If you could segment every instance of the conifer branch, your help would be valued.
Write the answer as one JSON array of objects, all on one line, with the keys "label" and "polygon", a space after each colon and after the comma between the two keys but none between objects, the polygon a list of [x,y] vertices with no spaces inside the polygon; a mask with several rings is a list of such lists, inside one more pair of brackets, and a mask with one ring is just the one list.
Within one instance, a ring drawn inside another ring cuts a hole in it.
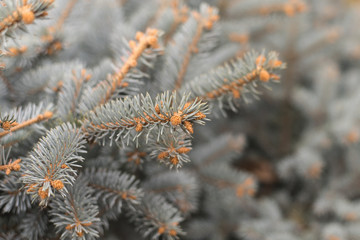
[{"label": "conifer branch", "polygon": [[1,138],[11,133],[27,127],[36,123],[50,119],[53,115],[53,112],[47,111],[46,112],[26,121],[21,123],[15,123],[17,124],[11,123],[10,123],[7,121],[1,122],[2,126],[6,125],[10,125],[10,127],[5,127],[7,128],[1,127],[6,131],[0,132],[0,138]]},{"label": "conifer branch", "polygon": [[129,86],[132,81],[131,79],[137,79],[145,76],[137,66],[142,62],[147,62],[146,58],[150,58],[154,54],[154,50],[159,49],[158,39],[160,32],[156,29],[147,29],[146,33],[137,32],[135,37],[136,41],[131,40],[128,44],[131,52],[122,58],[123,64],[116,72],[108,76],[107,79],[100,82],[95,86],[87,91],[84,98],[82,99],[81,108],[84,112],[92,110],[99,105],[107,103],[112,97],[118,95],[121,90]]},{"label": "conifer branch", "polygon": [[19,108],[10,110],[9,112],[5,113],[3,118],[0,117],[1,124],[0,126],[4,131],[0,132],[0,141],[3,146],[22,140],[32,131],[35,130],[39,132],[46,130],[40,123],[52,117],[52,105],[45,106],[41,103],[38,105],[30,104],[23,108]]},{"label": "conifer branch", "polygon": [[47,55],[51,55],[60,50],[63,48],[62,42],[58,35],[59,35],[60,30],[61,31],[66,20],[69,16],[74,7],[78,0],[69,0],[64,10],[53,26],[48,27],[45,34],[41,36],[41,40],[45,43],[45,47],[43,51],[39,51],[39,53],[45,54]]},{"label": "conifer branch", "polygon": [[168,203],[166,201],[164,198],[158,195],[148,194],[143,199],[142,203],[137,211],[129,209],[130,210],[128,214],[131,221],[135,224],[136,228],[145,238],[158,239],[161,237],[168,240],[174,240],[179,239],[179,236],[185,234],[179,226],[179,224],[183,219],[177,209]]},{"label": "conifer branch", "polygon": [[121,68],[115,73],[110,76],[110,78],[112,81],[112,87],[107,94],[105,100],[100,104],[102,104],[108,101],[111,95],[115,91],[116,87],[122,86],[122,81],[132,68],[136,67],[138,63],[139,58],[140,58],[147,48],[155,48],[153,49],[159,48],[158,41],[159,31],[155,29],[147,29],[145,34],[141,32],[137,32],[135,37],[138,42],[132,41],[129,42],[130,49],[132,50],[131,54],[127,58]]},{"label": "conifer branch", "polygon": [[18,1],[7,0],[2,3],[1,12],[2,19],[0,19],[0,31],[1,39],[0,43],[2,43],[6,35],[7,36],[12,36],[11,32],[17,28],[21,28],[28,24],[32,24],[35,19],[45,17],[47,14],[47,10],[49,10],[55,0],[36,0],[29,3],[26,0]]},{"label": "conifer branch", "polygon": [[[240,16],[243,18],[252,16],[257,17],[260,15],[266,16],[274,14],[284,15],[288,17],[292,17],[297,14],[306,11],[308,7],[305,1],[301,0],[290,0],[292,1],[275,2],[277,1],[272,2],[270,1],[266,3],[259,1],[249,1],[239,2],[237,6],[232,6],[230,11],[235,13],[235,9],[241,9],[240,12],[242,13],[236,12],[236,16]],[[235,2],[232,4],[235,5]]]},{"label": "conifer branch", "polygon": [[160,194],[168,200],[173,204],[184,214],[188,214],[193,211],[197,209],[198,205],[199,189],[199,185],[197,180],[194,175],[187,171],[173,171],[171,172],[165,172],[152,176],[144,185],[144,189],[152,193]]},{"label": "conifer branch", "polygon": [[101,206],[107,206],[105,207],[113,210],[115,214],[120,214],[122,209],[123,203],[125,202],[129,204],[136,205],[140,204],[141,200],[143,196],[143,192],[138,186],[139,182],[134,176],[118,171],[114,171],[102,169],[90,169],[84,173],[84,177],[85,175],[89,181],[88,186],[95,190],[94,196],[97,199]]},{"label": "conifer branch", "polygon": [[75,181],[75,177],[77,174],[75,167],[79,167],[78,162],[83,160],[83,158],[77,154],[85,152],[83,144],[85,143],[81,131],[68,123],[57,127],[49,131],[48,134],[39,141],[27,158],[23,161],[25,165],[24,169],[22,170],[23,174],[21,180],[26,186],[27,191],[31,196],[33,200],[40,199],[40,205],[44,205],[46,206],[50,196],[54,194],[55,190],[60,192],[64,196],[67,191],[66,184],[71,184]]},{"label": "conifer branch", "polygon": [[232,169],[228,166],[224,164],[213,164],[200,170],[200,176],[202,180],[210,185],[214,186],[220,189],[230,189],[233,193],[235,195],[239,198],[248,197],[252,197],[256,194],[257,186],[255,179],[250,175],[244,172],[236,171]]},{"label": "conifer branch", "polygon": [[125,167],[131,171],[132,172],[133,172],[138,169],[142,169],[143,166],[146,160],[147,162],[148,158],[148,153],[143,150],[140,148],[136,148],[135,144],[130,144],[130,145],[126,147],[123,151],[125,155],[123,158],[126,159]]},{"label": "conifer branch", "polygon": [[98,239],[99,235],[100,226],[99,222],[100,220],[97,216],[99,212],[96,203],[96,199],[91,196],[93,190],[87,186],[87,182],[86,178],[80,176],[76,181],[74,185],[70,187],[68,192],[65,197],[65,200],[61,195],[57,195],[50,204],[51,209],[50,212],[51,220],[54,224],[58,233],[61,233],[61,240],[70,239],[84,240],[86,239],[93,240]]},{"label": "conifer branch", "polygon": [[20,230],[20,234],[22,238],[27,239],[31,239],[38,240],[46,238],[46,235],[51,225],[49,221],[48,213],[49,212],[45,210],[37,207],[38,208],[32,209],[25,214],[22,218],[19,224],[18,229]]},{"label": "conifer branch", "polygon": [[57,115],[65,119],[70,115],[79,112],[78,106],[83,93],[84,93],[86,84],[88,83],[92,76],[81,64],[73,68],[71,72],[71,78],[64,79],[64,82],[59,82],[55,90],[58,90],[58,88],[62,88],[58,98],[58,110]]},{"label": "conifer branch", "polygon": [[6,175],[8,175],[12,172],[10,171],[19,171],[21,167],[19,163],[21,162],[21,159],[17,159],[14,161],[10,161],[8,164],[4,165],[0,165],[0,171],[5,171]]},{"label": "conifer branch", "polygon": [[173,0],[171,4],[174,20],[170,27],[170,29],[165,33],[164,40],[165,44],[169,42],[174,34],[178,28],[179,25],[186,22],[188,20],[189,10],[187,6],[179,3],[179,0]]},{"label": "conifer branch", "polygon": [[178,100],[175,92],[171,94],[168,92],[156,96],[154,104],[149,94],[131,97],[127,97],[123,100],[115,100],[97,108],[86,116],[83,127],[87,139],[91,141],[101,141],[105,143],[105,137],[109,135],[110,142],[122,140],[121,138],[127,138],[128,143],[132,132],[133,140],[137,140],[143,132],[147,132],[146,139],[148,139],[150,133],[157,127],[158,137],[162,135],[165,127],[172,128],[180,127],[190,133],[193,133],[192,123],[204,123],[201,119],[205,119],[208,110],[206,105],[197,99],[191,102],[188,101],[188,97],[184,95]]},{"label": "conifer branch", "polygon": [[175,84],[174,90],[175,90],[179,89],[182,85],[183,80],[185,76],[188,66],[190,62],[190,59],[193,53],[197,53],[198,49],[198,43],[204,30],[210,30],[213,26],[213,24],[220,18],[218,17],[217,12],[214,8],[208,7],[207,12],[208,10],[207,16],[203,16],[199,13],[197,12],[193,12],[193,17],[196,21],[197,22],[197,26],[195,32],[195,33],[191,41],[189,46],[188,46],[181,65]]},{"label": "conifer branch", "polygon": [[197,70],[193,69],[193,65],[201,64],[197,62],[204,54],[208,54],[213,50],[219,36],[214,36],[217,32],[217,22],[219,18],[216,8],[209,7],[206,3],[201,4],[199,12],[193,11],[187,19],[185,23],[181,25],[178,31],[176,31],[172,40],[172,44],[168,44],[163,58],[164,62],[162,69],[156,73],[156,79],[159,83],[160,90],[177,90],[182,86],[184,82],[190,80],[189,75],[193,74]]},{"label": "conifer branch", "polygon": [[23,188],[23,184],[17,180],[20,178],[20,173],[16,172],[16,173],[6,176],[0,181],[0,208],[4,214],[5,213],[14,212],[18,214],[23,213],[28,210],[31,206],[31,199]]},{"label": "conifer branch", "polygon": [[151,138],[147,147],[149,153],[150,151],[150,155],[153,159],[157,159],[160,162],[165,164],[170,168],[177,168],[182,167],[183,163],[190,162],[190,160],[187,154],[191,149],[191,141],[189,138],[188,134],[181,130],[176,130],[173,134],[169,129],[165,129],[163,136],[162,134],[158,140],[157,135],[149,137]]},{"label": "conifer branch", "polygon": [[269,52],[266,56],[253,52],[252,52],[245,55],[244,59],[238,59],[217,68],[213,71],[209,73],[201,75],[184,86],[181,90],[181,92],[191,92],[192,97],[198,97],[206,101],[211,101],[217,99],[221,105],[223,100],[227,101],[234,111],[236,110],[232,103],[234,99],[244,98],[247,102],[246,94],[251,92],[254,96],[259,93],[256,89],[258,83],[263,85],[271,80],[277,81],[280,77],[275,72],[276,70],[284,68],[286,65],[279,60],[275,52]]}]

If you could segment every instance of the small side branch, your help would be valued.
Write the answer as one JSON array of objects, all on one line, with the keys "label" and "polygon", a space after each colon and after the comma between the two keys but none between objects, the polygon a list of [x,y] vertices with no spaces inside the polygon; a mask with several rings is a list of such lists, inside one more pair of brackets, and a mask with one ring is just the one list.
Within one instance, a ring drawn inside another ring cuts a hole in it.
[{"label": "small side branch", "polygon": [[[0,138],[1,138],[11,133],[19,130],[34,124],[42,121],[50,119],[53,115],[53,112],[49,111],[47,111],[43,114],[41,114],[37,116],[22,123],[16,124],[14,126],[10,126],[9,130],[6,130],[2,132],[0,132]],[[4,124],[3,121],[2,124]]]}]

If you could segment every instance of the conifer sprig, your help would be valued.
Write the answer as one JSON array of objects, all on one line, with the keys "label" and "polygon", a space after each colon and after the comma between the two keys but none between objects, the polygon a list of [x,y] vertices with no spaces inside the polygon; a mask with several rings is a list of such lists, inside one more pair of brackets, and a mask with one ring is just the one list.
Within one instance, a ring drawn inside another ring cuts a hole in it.
[{"label": "conifer sprig", "polygon": [[166,92],[157,96],[153,102],[149,94],[131,97],[127,97],[122,100],[115,100],[108,103],[97,108],[88,114],[84,122],[83,127],[86,137],[91,141],[101,141],[105,144],[106,138],[104,137],[109,137],[110,141],[120,141],[125,137],[129,143],[130,138],[137,140],[145,131],[147,140],[151,132],[156,128],[157,136],[157,140],[163,133],[165,128],[169,128],[173,129],[179,127],[191,134],[193,133],[192,123],[203,124],[202,118],[205,120],[208,109],[206,104],[197,99],[190,102],[188,96],[183,95],[178,99],[175,92],[172,93]]},{"label": "conifer sprig", "polygon": [[2,114],[2,117],[0,121],[1,125],[0,125],[3,131],[0,131],[0,143],[4,146],[8,146],[25,138],[31,132],[35,130],[39,132],[45,131],[45,128],[41,125],[48,119],[52,118],[53,114],[52,110],[53,108],[52,104],[46,105],[41,103],[37,105],[33,104],[29,104],[25,107],[21,107],[13,109],[7,112]]},{"label": "conifer sprig", "polygon": [[12,0],[4,0],[0,5],[0,16],[3,16],[0,20],[0,36],[1,34],[0,43],[1,46],[5,37],[11,37],[14,30],[17,29],[24,29],[25,25],[32,24],[36,18],[41,18],[47,16],[47,12],[51,7],[54,0],[20,0],[16,1]]},{"label": "conifer sprig", "polygon": [[100,204],[100,206],[106,206],[106,208],[112,209],[113,212],[117,214],[121,213],[122,207],[124,202],[134,205],[136,205],[140,203],[143,196],[143,192],[138,186],[139,182],[134,176],[118,171],[114,171],[102,169],[89,169],[91,170],[85,171],[84,175],[89,181],[88,186],[95,190],[94,195]]},{"label": "conifer sprig", "polygon": [[211,186],[215,187],[219,189],[228,189],[235,195],[239,198],[248,197],[252,197],[255,195],[257,188],[257,184],[254,177],[249,174],[245,172],[237,171],[224,164],[213,164],[201,170],[200,175],[203,181]]},{"label": "conifer sprig", "polygon": [[160,47],[158,40],[160,35],[160,31],[156,29],[147,29],[146,33],[137,32],[135,37],[136,41],[130,40],[124,50],[123,48],[124,55],[119,59],[121,62],[120,67],[117,67],[114,73],[108,75],[107,79],[100,82],[95,86],[87,90],[80,104],[82,112],[86,112],[92,110],[99,105],[107,103],[110,100],[115,97],[119,97],[119,93],[131,83],[148,76],[141,70],[141,66],[144,65],[148,67],[152,67],[151,61],[157,53],[157,51]]},{"label": "conifer sprig", "polygon": [[69,187],[66,197],[64,198],[58,194],[51,202],[50,206],[51,208],[50,212],[51,220],[54,224],[58,233],[61,233],[61,240],[69,239],[84,240],[94,240],[99,238],[100,220],[97,216],[99,213],[95,198],[91,196],[94,190],[87,186],[87,178],[80,176],[79,177],[74,185]]},{"label": "conifer sprig", "polygon": [[190,162],[189,156],[187,154],[191,149],[191,141],[188,134],[180,129],[177,130],[172,133],[171,134],[170,129],[165,129],[163,136],[162,134],[158,140],[156,136],[151,136],[147,148],[150,155],[153,159],[157,159],[159,162],[163,163],[171,168],[178,168],[182,166],[185,162]]},{"label": "conifer sprig", "polygon": [[214,30],[214,26],[219,19],[218,10],[205,4],[201,4],[199,12],[195,11],[192,12],[185,23],[180,26],[178,31],[174,34],[173,38],[174,44],[168,44],[167,48],[165,49],[164,62],[163,68],[157,74],[157,80],[161,83],[160,88],[164,90],[178,90],[186,82],[188,73],[192,65],[193,61],[199,53],[209,52],[213,46],[214,38],[207,39],[207,36],[211,34]]},{"label": "conifer sprig", "polygon": [[199,189],[199,183],[195,176],[191,172],[184,170],[180,171],[171,171],[159,173],[151,177],[143,186],[145,190],[156,194],[160,194],[173,204],[180,210],[182,214],[186,215],[193,211],[197,209],[198,205]]},{"label": "conifer sprig", "polygon": [[22,213],[31,208],[31,202],[29,196],[23,188],[22,184],[18,180],[21,174],[17,173],[16,174],[12,174],[3,178],[0,182],[0,208],[3,214],[4,213],[14,212],[18,214]]},{"label": "conifer sprig", "polygon": [[23,174],[21,180],[26,186],[26,190],[31,196],[33,200],[38,199],[40,200],[40,205],[47,205],[50,196],[54,195],[54,192],[59,191],[64,196],[67,191],[66,185],[74,183],[77,173],[74,167],[79,167],[78,162],[83,160],[83,158],[77,154],[85,152],[84,147],[85,140],[83,138],[81,131],[68,123],[65,123],[49,131],[45,137],[41,138],[28,157],[24,159],[23,163],[25,166],[22,171]]},{"label": "conifer sprig", "polygon": [[130,220],[134,223],[136,228],[145,238],[154,239],[158,239],[160,238],[168,240],[175,240],[180,238],[178,237],[184,234],[184,233],[178,224],[184,219],[181,216],[179,211],[170,204],[160,195],[148,194],[143,199],[143,201],[137,210],[130,210],[129,212]]},{"label": "conifer sprig", "polygon": [[284,68],[285,64],[278,59],[277,53],[273,52],[269,52],[266,56],[255,52],[250,52],[245,55],[244,58],[239,58],[215,69],[208,73],[201,75],[182,87],[181,93],[187,92],[191,93],[192,98],[200,98],[206,101],[211,101],[218,100],[219,104],[222,106],[224,102],[229,104],[232,110],[236,111],[236,109],[233,103],[234,99],[242,98],[247,102],[249,93],[253,95],[259,94],[257,88],[258,84],[263,85],[272,80],[277,81],[280,77],[276,74],[276,70]]}]

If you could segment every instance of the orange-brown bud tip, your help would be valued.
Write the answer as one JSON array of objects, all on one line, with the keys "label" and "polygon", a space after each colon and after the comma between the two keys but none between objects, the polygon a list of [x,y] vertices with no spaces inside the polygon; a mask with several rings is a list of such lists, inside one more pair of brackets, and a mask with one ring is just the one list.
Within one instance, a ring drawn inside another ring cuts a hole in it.
[{"label": "orange-brown bud tip", "polygon": [[51,118],[53,116],[53,112],[49,111],[47,111],[42,115],[46,118]]},{"label": "orange-brown bud tip", "polygon": [[291,17],[295,15],[295,8],[292,4],[288,3],[290,4],[285,4],[283,8],[284,13],[288,16]]},{"label": "orange-brown bud tip", "polygon": [[177,126],[177,125],[181,124],[182,120],[182,118],[179,113],[174,113],[174,114],[170,119],[170,121],[173,126]]},{"label": "orange-brown bud tip", "polygon": [[169,231],[169,235],[174,236],[178,235],[177,234],[176,230],[172,229]]},{"label": "orange-brown bud tip", "polygon": [[137,131],[135,132],[139,132],[142,131],[143,127],[144,126],[140,123],[139,122],[136,126],[135,130]]},{"label": "orange-brown bud tip", "polygon": [[64,186],[63,182],[60,180],[55,180],[51,182],[51,185],[57,190],[59,190],[63,188]]},{"label": "orange-brown bud tip", "polygon": [[261,81],[266,82],[268,82],[270,78],[270,74],[264,69],[263,68],[260,72],[260,73],[259,77]]},{"label": "orange-brown bud tip", "polygon": [[176,165],[180,162],[179,161],[177,157],[178,156],[175,156],[170,159],[171,164]]},{"label": "orange-brown bud tip", "polygon": [[134,40],[130,40],[129,42],[129,46],[132,50],[133,49],[136,47],[136,42]]},{"label": "orange-brown bud tip", "polygon": [[11,126],[11,123],[8,121],[6,121],[2,123],[2,128],[6,131],[10,130]]},{"label": "orange-brown bud tip", "polygon": [[158,154],[158,159],[163,159],[169,156],[169,153],[167,152],[162,152]]},{"label": "orange-brown bud tip", "polygon": [[30,24],[34,22],[35,18],[34,12],[29,8],[31,7],[25,7],[21,10],[22,20],[25,24]]},{"label": "orange-brown bud tip", "polygon": [[40,189],[39,187],[38,194],[39,196],[42,200],[48,197],[48,189],[45,191],[44,192],[42,186]]},{"label": "orange-brown bud tip", "polygon": [[160,108],[158,104],[155,106],[155,110],[157,114],[158,113],[159,115],[160,111]]},{"label": "orange-brown bud tip", "polygon": [[151,28],[149,29],[147,29],[147,34],[152,36],[156,36],[157,35],[159,31],[157,29]]},{"label": "orange-brown bud tip", "polygon": [[164,233],[165,232],[165,228],[162,226],[158,228],[158,232],[160,235]]},{"label": "orange-brown bud tip", "polygon": [[70,230],[74,228],[69,224],[65,227],[66,230]]},{"label": "orange-brown bud tip", "polygon": [[69,167],[65,164],[62,164],[61,167],[63,169],[67,168]]},{"label": "orange-brown bud tip", "polygon": [[141,32],[137,32],[135,36],[135,39],[139,41],[144,35],[145,34]]},{"label": "orange-brown bud tip", "polygon": [[188,121],[185,121],[184,124],[185,128],[189,131],[189,133],[193,134],[194,133],[192,123]]},{"label": "orange-brown bud tip", "polygon": [[260,66],[264,64],[266,60],[266,57],[262,55],[261,55],[257,57],[255,62],[257,66]]},{"label": "orange-brown bud tip", "polygon": [[196,120],[200,120],[206,118],[206,115],[201,112],[197,113],[195,116],[197,117]]},{"label": "orange-brown bud tip", "polygon": [[14,164],[16,165],[12,165],[14,166],[12,167],[14,171],[19,171],[21,167],[20,164]]},{"label": "orange-brown bud tip", "polygon": [[270,60],[269,63],[270,67],[275,68],[277,68],[281,66],[282,65],[282,61],[278,60]]},{"label": "orange-brown bud tip", "polygon": [[152,47],[157,46],[158,40],[155,36],[148,36],[146,39],[148,44],[152,46]]},{"label": "orange-brown bud tip", "polygon": [[178,152],[180,154],[188,153],[191,149],[186,147],[182,147],[176,150],[176,152]]}]

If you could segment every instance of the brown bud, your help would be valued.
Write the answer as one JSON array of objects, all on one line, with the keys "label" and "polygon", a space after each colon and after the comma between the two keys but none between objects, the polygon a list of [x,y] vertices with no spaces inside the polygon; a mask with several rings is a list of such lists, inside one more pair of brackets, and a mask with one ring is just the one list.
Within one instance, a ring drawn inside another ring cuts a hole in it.
[{"label": "brown bud", "polygon": [[35,16],[33,12],[30,8],[30,7],[25,6],[27,7],[23,7],[20,12],[21,12],[22,17],[22,21],[26,24],[31,24],[35,20]]},{"label": "brown bud", "polygon": [[185,128],[192,134],[194,133],[192,125],[192,123],[188,121],[185,121],[184,124]]},{"label": "brown bud", "polygon": [[63,188],[64,186],[63,182],[60,180],[53,180],[55,181],[51,181],[51,185],[57,190],[59,190]]},{"label": "brown bud", "polygon": [[158,154],[158,159],[163,159],[169,156],[169,153],[167,152],[162,152]]},{"label": "brown bud", "polygon": [[170,121],[173,126],[177,126],[177,125],[181,124],[182,120],[182,118],[179,113],[174,113],[174,114],[170,119]]},{"label": "brown bud", "polygon": [[260,72],[259,76],[260,80],[264,82],[268,82],[270,78],[270,74],[264,69],[263,68]]},{"label": "brown bud", "polygon": [[186,147],[182,147],[176,150],[176,152],[178,152],[180,154],[188,153],[190,150],[191,149]]},{"label": "brown bud", "polygon": [[38,194],[42,200],[48,197],[48,188],[45,192],[42,187],[40,189],[39,187]]}]

